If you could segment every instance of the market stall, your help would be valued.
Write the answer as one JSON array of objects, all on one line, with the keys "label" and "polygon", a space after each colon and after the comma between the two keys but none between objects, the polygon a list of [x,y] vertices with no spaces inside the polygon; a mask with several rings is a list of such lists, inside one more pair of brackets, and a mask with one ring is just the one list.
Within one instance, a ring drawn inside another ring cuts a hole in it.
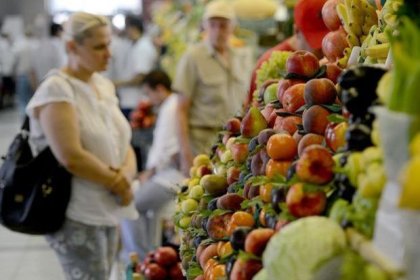
[{"label": "market stall", "polygon": [[[313,54],[304,51],[290,52],[276,51],[257,73],[257,90],[250,95],[249,105],[241,116],[232,117],[226,123],[211,152],[197,156],[190,171],[190,177],[179,191],[177,210],[174,219],[181,237],[180,252],[183,273],[186,279],[265,279],[269,280],[342,279],[420,279],[420,249],[418,240],[420,225],[419,167],[420,139],[418,89],[420,74],[420,43],[419,4],[415,1],[390,0],[386,1],[348,0],[329,0],[325,3],[322,15],[325,23],[331,31],[323,40],[323,51],[325,58],[320,61]],[[153,261],[152,257],[144,261],[138,272],[142,274]],[[165,277],[149,279],[173,279]]]}]

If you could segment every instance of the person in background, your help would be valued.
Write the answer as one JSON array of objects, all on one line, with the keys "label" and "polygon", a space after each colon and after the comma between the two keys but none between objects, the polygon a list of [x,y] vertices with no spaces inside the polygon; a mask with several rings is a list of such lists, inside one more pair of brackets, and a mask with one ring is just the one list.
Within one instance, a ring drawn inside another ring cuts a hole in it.
[{"label": "person in background", "polygon": [[249,60],[229,45],[229,39],[233,32],[235,24],[235,15],[231,4],[220,0],[209,2],[205,8],[203,19],[203,25],[206,35],[204,41],[190,48],[183,56],[178,64],[173,88],[180,93],[180,98],[178,112],[179,120],[177,125],[181,151],[181,169],[185,175],[188,175],[194,155],[210,151],[211,145],[215,142],[218,132],[227,119],[242,110],[242,105],[246,98],[247,85],[251,69],[247,69]]},{"label": "person in background", "polygon": [[319,58],[323,58],[322,49],[322,40],[326,34],[330,31],[325,25],[322,18],[322,8],[326,0],[298,0],[294,9],[294,35],[293,35],[264,53],[258,60],[252,73],[251,82],[249,90],[249,98],[252,99],[252,95],[256,88],[256,73],[263,63],[268,60],[274,51],[289,51],[304,50],[312,52]]},{"label": "person in background", "polygon": [[98,73],[106,69],[111,54],[109,50],[111,33],[107,18],[87,13],[78,12],[71,15],[66,27],[66,45],[68,60],[63,69],[51,71],[37,89],[26,110],[30,120],[31,132],[30,136],[37,152],[49,146],[57,159],[72,175],[72,193],[66,214],[66,219],[62,228],[55,233],[46,236],[48,243],[58,257],[67,280],[78,279],[109,279],[111,268],[116,256],[118,241],[117,227],[120,218],[137,218],[130,182],[136,174],[136,165],[133,151],[130,145],[131,131],[128,123],[118,107],[118,100],[112,82]]},{"label": "person in background", "polygon": [[34,88],[31,83],[30,77],[31,71],[32,58],[32,54],[37,47],[39,42],[34,37],[31,31],[27,30],[25,33],[25,37],[20,40],[16,45],[15,49],[16,55],[16,62],[15,69],[16,79],[15,77],[16,85],[16,94],[19,111],[22,119],[25,117],[25,108],[33,94]]},{"label": "person in background", "polygon": [[49,27],[49,37],[42,38],[37,48],[33,51],[32,56],[32,61],[31,82],[32,86],[36,88],[48,72],[52,69],[63,67],[65,64],[67,59],[64,42],[62,39],[63,27],[59,24],[55,23],[51,23]]},{"label": "person in background", "polygon": [[119,80],[114,81],[115,86],[117,87],[120,100],[120,106],[123,113],[128,119],[131,112],[138,104],[142,100],[147,98],[145,94],[141,91],[140,84],[145,74],[146,74],[156,67],[158,58],[158,53],[151,39],[144,34],[144,28],[142,20],[139,18],[131,16],[126,16],[126,33],[132,44],[128,51],[126,52],[123,77]]},{"label": "person in background", "polygon": [[2,33],[0,39],[0,63],[1,79],[0,102],[0,108],[7,103],[9,103],[5,101],[11,100],[14,94],[15,90],[14,69],[15,62],[16,58],[15,52],[13,50],[13,46],[11,38],[8,33]]},{"label": "person in background", "polygon": [[121,225],[123,245],[123,253],[126,258],[131,251],[138,253],[141,258],[144,258],[149,251],[156,249],[159,245],[159,238],[162,232],[156,232],[159,227],[160,220],[158,215],[164,206],[175,199],[176,191],[176,184],[181,182],[184,177],[179,171],[179,155],[180,147],[176,131],[177,121],[177,105],[178,101],[177,94],[172,92],[171,87],[171,81],[168,75],[164,72],[159,70],[155,70],[146,75],[142,83],[144,91],[150,99],[154,106],[159,107],[158,117],[154,131],[153,142],[147,160],[146,169],[139,176],[140,186],[134,193],[136,206],[140,216],[138,220],[126,220]]}]

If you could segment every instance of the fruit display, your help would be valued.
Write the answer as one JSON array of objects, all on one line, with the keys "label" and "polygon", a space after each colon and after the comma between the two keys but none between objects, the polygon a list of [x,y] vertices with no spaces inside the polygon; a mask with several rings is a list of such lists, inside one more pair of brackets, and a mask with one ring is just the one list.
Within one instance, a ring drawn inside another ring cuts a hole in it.
[{"label": "fruit display", "polygon": [[146,258],[141,262],[140,262],[136,253],[132,253],[130,256],[131,263],[127,266],[126,275],[126,280],[135,279],[136,274],[137,275],[144,278],[139,279],[152,280],[181,280],[185,279],[182,272],[179,256],[176,250],[171,247],[158,247],[155,251],[149,252]]},{"label": "fruit display", "polygon": [[148,128],[152,127],[155,123],[157,119],[157,117],[154,111],[154,108],[152,104],[149,100],[144,100],[139,102],[138,106],[131,112],[130,117],[130,121],[131,127],[135,129]]},{"label": "fruit display", "polygon": [[[389,34],[389,42],[402,49],[408,47],[400,43],[402,38],[418,47],[418,37],[407,38],[409,29],[413,36],[415,28],[404,19],[395,19],[396,25],[388,27],[385,18],[390,21],[398,6],[386,6],[387,10],[379,12],[367,1],[329,1],[324,6],[323,17],[331,31],[332,45],[343,50],[332,49],[325,54],[328,62],[323,64],[311,53],[304,51],[274,53],[259,74],[254,100],[241,116],[235,116],[228,120],[208,155],[202,154],[195,158],[190,174],[179,194],[175,222],[181,233],[180,255],[186,279],[200,280],[215,279],[288,279],[396,279],[401,271],[388,266],[380,257],[370,240],[374,237],[376,216],[384,189],[388,180],[385,164],[387,160],[374,108],[402,104],[396,96],[397,88],[412,98],[413,105],[406,103],[406,109],[413,113],[415,109],[413,87],[419,79],[405,78],[394,72],[405,64],[404,71],[413,71],[407,77],[418,75],[418,64],[412,65],[400,54],[396,55],[395,69],[389,70],[380,65],[357,64],[349,67],[342,63],[342,55],[352,47],[361,47],[369,35],[369,30],[379,22],[386,28],[400,28],[400,24],[405,24],[399,35]],[[405,171],[402,183],[406,193],[401,199],[401,205],[418,207],[417,177],[414,170],[419,164],[418,157],[414,156]],[[419,150],[420,136],[412,141],[412,150]],[[411,48],[405,52],[417,60],[418,56]],[[353,34],[359,42],[351,44]],[[335,10],[335,18],[330,17]]]}]

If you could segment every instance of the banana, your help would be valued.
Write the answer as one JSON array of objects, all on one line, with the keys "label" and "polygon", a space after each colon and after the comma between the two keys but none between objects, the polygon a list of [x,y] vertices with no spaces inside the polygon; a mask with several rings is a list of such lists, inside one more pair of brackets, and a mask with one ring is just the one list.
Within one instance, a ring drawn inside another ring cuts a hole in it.
[{"label": "banana", "polygon": [[338,65],[339,67],[344,69],[345,68],[346,68],[349,57],[350,56],[343,56],[342,58],[338,59],[337,63],[337,67]]},{"label": "banana", "polygon": [[343,3],[340,3],[336,6],[336,10],[342,24],[346,32],[348,32],[350,31],[349,24],[349,19],[347,14],[346,7]]},{"label": "banana", "polygon": [[348,43],[351,47],[356,46],[360,46],[360,42],[358,37],[353,33],[348,33],[346,37]]},{"label": "banana", "polygon": [[375,45],[369,47],[365,50],[368,57],[371,57],[377,59],[385,59],[387,58],[390,47],[390,43],[384,43]]},{"label": "banana", "polygon": [[374,58],[370,56],[367,56],[364,61],[363,64],[376,64],[377,62],[378,61]]},{"label": "banana", "polygon": [[382,43],[388,43],[389,41],[389,39],[386,33],[382,32],[379,32],[376,37],[377,42]]},{"label": "banana", "polygon": [[364,13],[361,9],[360,0],[350,0],[350,8],[346,5],[347,12],[348,12],[349,24],[350,29],[353,31],[354,35],[359,36],[362,34],[362,27],[364,15]]}]

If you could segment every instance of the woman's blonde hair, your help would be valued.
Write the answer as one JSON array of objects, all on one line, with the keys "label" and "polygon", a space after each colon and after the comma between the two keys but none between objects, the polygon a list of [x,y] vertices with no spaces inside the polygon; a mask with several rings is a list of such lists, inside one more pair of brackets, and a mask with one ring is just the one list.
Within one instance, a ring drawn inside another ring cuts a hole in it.
[{"label": "woman's blonde hair", "polygon": [[91,35],[90,31],[94,28],[102,26],[109,26],[109,22],[107,18],[103,16],[88,13],[84,12],[76,12],[71,15],[65,26],[65,39],[69,41],[69,40],[73,40],[79,43],[81,43],[83,40]]}]

